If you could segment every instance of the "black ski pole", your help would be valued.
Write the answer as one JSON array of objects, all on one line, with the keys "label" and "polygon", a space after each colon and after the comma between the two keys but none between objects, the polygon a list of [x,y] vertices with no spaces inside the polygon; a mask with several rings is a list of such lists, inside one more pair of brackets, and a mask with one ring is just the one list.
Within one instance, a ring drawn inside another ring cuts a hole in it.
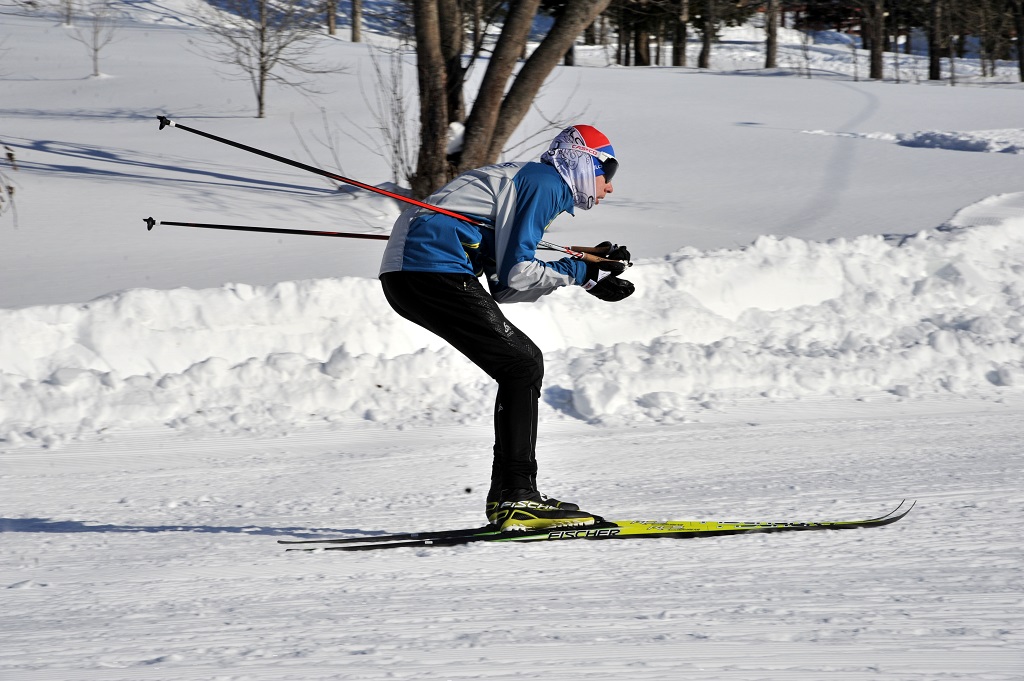
[{"label": "black ski pole", "polygon": [[389,235],[325,231],[319,231],[231,225],[187,222],[157,221],[152,217],[143,219],[147,226],[147,231],[151,231],[155,225],[178,226],[198,228],[269,233],[334,237],[379,240],[388,240]]}]

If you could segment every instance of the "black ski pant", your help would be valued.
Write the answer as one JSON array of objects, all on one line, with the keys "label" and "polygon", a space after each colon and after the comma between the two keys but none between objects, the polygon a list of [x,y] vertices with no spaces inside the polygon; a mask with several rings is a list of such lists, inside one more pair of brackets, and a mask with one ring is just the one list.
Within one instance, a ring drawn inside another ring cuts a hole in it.
[{"label": "black ski pant", "polygon": [[544,370],[542,353],[532,340],[505,318],[498,305],[477,279],[469,275],[413,272],[387,272],[380,277],[386,299],[398,314],[441,337],[495,380],[498,386],[494,417],[495,443],[489,499],[493,499],[504,489],[536,489],[537,465],[535,455],[539,400]]}]

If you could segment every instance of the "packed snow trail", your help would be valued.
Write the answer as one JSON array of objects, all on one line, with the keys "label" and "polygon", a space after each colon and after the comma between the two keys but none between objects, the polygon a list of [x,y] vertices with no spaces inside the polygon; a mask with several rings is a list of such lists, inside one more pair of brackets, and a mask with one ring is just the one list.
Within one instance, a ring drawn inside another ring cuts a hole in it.
[{"label": "packed snow trail", "polygon": [[770,680],[1016,681],[1024,672],[1024,572],[1019,537],[1024,499],[1019,484],[1020,443],[1024,440],[1024,400],[986,401],[953,397],[909,401],[890,396],[888,402],[851,403],[840,400],[756,401],[692,424],[611,429],[570,422],[546,426],[540,447],[544,488],[610,514],[750,520],[804,515],[844,517],[882,514],[906,494],[920,499],[913,512],[895,525],[877,529],[714,538],[409,549],[375,553],[284,553],[276,539],[467,526],[482,523],[490,427],[435,427],[389,432],[318,426],[282,438],[134,432],[107,436],[107,442],[71,442],[61,451],[5,450],[0,543],[0,676],[27,681],[162,681],[512,678]]}]

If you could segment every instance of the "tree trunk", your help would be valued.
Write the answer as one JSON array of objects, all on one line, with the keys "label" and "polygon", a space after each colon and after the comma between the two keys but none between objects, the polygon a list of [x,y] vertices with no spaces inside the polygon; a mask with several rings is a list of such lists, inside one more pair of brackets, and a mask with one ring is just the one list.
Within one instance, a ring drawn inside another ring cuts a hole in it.
[{"label": "tree trunk", "polygon": [[956,86],[956,69],[957,47],[957,42],[960,38],[952,34],[952,32],[947,36],[949,65],[950,70],[949,75],[949,82],[951,86]]},{"label": "tree trunk", "polygon": [[686,45],[687,41],[687,33],[689,18],[689,0],[679,0],[678,9],[674,28],[673,55],[672,66],[686,67],[687,63]]},{"label": "tree trunk", "polygon": [[714,0],[705,0],[703,12],[702,47],[698,57],[698,68],[705,69],[710,68],[710,58],[713,40],[715,33],[715,27]]},{"label": "tree trunk", "polygon": [[930,17],[928,28],[929,80],[941,80],[942,39],[943,11],[942,0],[931,0]]},{"label": "tree trunk", "polygon": [[261,119],[265,117],[265,98],[269,69],[263,57],[266,53],[266,48],[268,36],[267,0],[257,0],[258,8],[258,48],[259,60],[257,71],[256,95],[258,112],[256,117]]},{"label": "tree trunk", "polygon": [[351,40],[353,43],[357,43],[361,42],[361,28],[363,12],[363,4],[362,0],[352,0],[351,33]]},{"label": "tree trunk", "polygon": [[865,6],[866,13],[869,18],[868,29],[871,38],[869,68],[869,78],[876,80],[882,80],[884,76],[883,54],[885,46],[885,15],[884,0],[870,0]]},{"label": "tree trunk", "polygon": [[438,4],[441,38],[441,48],[445,64],[448,114],[448,122],[462,122],[465,117],[465,110],[463,92],[464,70],[462,63],[465,34],[463,27],[463,15],[459,0],[439,0]]},{"label": "tree trunk", "polygon": [[479,167],[489,162],[489,147],[499,114],[506,84],[511,76],[529,33],[532,22],[541,0],[518,0],[512,4],[484,76],[476,99],[467,120],[460,169]]},{"label": "tree trunk", "polygon": [[522,121],[543,83],[567,48],[585,28],[610,4],[610,0],[569,0],[562,15],[555,23],[547,35],[523,66],[502,103],[498,119],[495,126],[486,160],[492,163],[497,160],[505,144]]},{"label": "tree trunk", "polygon": [[1020,82],[1024,82],[1024,0],[1012,0],[1015,31],[1017,38],[1015,46],[1017,55]]},{"label": "tree trunk", "polygon": [[328,34],[332,36],[336,35],[337,23],[337,0],[326,0],[326,19],[328,30]]},{"label": "tree trunk", "polygon": [[483,33],[483,17],[482,0],[471,0],[472,14],[472,37],[474,49],[474,55],[478,54],[478,46],[482,45]]},{"label": "tree trunk", "polygon": [[658,19],[655,34],[655,46],[656,50],[654,63],[659,67],[663,65],[663,53],[664,41],[665,27],[663,19]]},{"label": "tree trunk", "polygon": [[644,18],[640,18],[634,25],[633,39],[634,47],[634,64],[637,66],[650,66],[652,62],[650,48],[650,35]]},{"label": "tree trunk", "polygon": [[766,36],[765,51],[765,68],[768,69],[776,68],[777,64],[778,6],[778,0],[767,0],[764,19]]},{"label": "tree trunk", "polygon": [[630,24],[631,18],[625,3],[620,3],[618,13],[618,30],[617,55],[617,63],[621,66],[630,66],[629,58],[630,50],[629,45],[631,40],[630,33]]},{"label": "tree trunk", "polygon": [[413,6],[417,47],[417,70],[419,89],[420,121],[420,147],[415,174],[411,179],[412,194],[422,199],[445,183],[447,166],[445,154],[447,143],[448,118],[447,109],[447,94],[445,84],[445,64],[441,46],[440,23],[436,0],[415,0]]}]

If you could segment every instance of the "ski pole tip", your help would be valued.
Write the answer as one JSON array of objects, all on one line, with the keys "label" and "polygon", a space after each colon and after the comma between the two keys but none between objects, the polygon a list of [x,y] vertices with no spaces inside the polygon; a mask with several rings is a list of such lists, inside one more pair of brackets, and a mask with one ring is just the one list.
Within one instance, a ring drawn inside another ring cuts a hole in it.
[{"label": "ski pole tip", "polygon": [[156,223],[155,219],[151,217],[149,217],[144,219],[145,224],[146,222],[147,227],[147,231],[151,231],[155,225]]},{"label": "ski pole tip", "polygon": [[159,130],[163,130],[167,126],[169,125],[173,127],[174,123],[167,117],[162,115],[158,115],[157,117],[160,123]]}]

